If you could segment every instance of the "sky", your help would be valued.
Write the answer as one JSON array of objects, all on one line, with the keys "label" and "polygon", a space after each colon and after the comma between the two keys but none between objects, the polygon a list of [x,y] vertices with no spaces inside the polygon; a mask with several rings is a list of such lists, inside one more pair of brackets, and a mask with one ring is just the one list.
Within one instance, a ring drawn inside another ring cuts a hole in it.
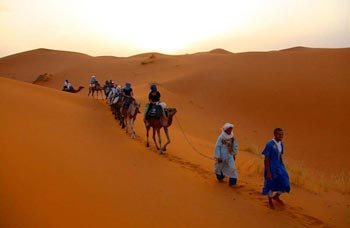
[{"label": "sky", "polygon": [[181,54],[208,51],[218,48],[222,48],[232,52],[259,51],[275,50],[299,46],[334,48],[350,47],[350,0],[171,0],[97,0],[0,0],[0,57],[38,48],[44,48],[80,52],[94,56],[108,55],[119,56],[128,56],[148,52],[159,52],[167,54]]}]

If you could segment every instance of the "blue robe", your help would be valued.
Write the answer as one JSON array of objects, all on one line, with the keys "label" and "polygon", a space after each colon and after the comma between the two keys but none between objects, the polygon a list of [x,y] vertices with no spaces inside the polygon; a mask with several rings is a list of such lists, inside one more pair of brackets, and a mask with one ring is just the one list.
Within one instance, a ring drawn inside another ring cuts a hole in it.
[{"label": "blue robe", "polygon": [[290,187],[289,176],[287,172],[283,162],[282,157],[284,151],[284,147],[282,142],[281,144],[282,146],[282,150],[280,154],[279,152],[276,143],[272,140],[270,140],[266,145],[266,146],[262,153],[264,156],[269,158],[270,162],[270,167],[272,178],[272,180],[268,180],[266,170],[264,174],[265,178],[264,185],[262,192],[265,195],[267,195],[269,191],[276,192],[276,191],[283,192],[290,192]]}]

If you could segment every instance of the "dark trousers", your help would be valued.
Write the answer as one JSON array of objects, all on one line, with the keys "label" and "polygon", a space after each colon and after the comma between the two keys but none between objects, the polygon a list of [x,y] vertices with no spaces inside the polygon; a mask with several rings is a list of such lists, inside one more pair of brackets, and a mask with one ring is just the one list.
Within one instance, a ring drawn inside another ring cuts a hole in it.
[{"label": "dark trousers", "polygon": [[[237,181],[237,178],[229,178],[229,185],[236,185]],[[222,172],[221,172],[220,176],[219,174],[216,174],[216,176],[218,180],[219,181],[221,181],[219,182],[223,181],[224,177],[225,177]]]}]

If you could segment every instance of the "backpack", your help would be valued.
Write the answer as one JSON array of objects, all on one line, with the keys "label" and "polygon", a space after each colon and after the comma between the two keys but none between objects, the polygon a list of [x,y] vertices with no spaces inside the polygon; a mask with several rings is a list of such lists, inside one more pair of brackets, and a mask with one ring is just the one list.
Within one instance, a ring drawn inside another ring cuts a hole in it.
[{"label": "backpack", "polygon": [[160,105],[151,105],[146,115],[146,119],[149,120],[159,120],[161,118],[162,114],[162,106]]}]

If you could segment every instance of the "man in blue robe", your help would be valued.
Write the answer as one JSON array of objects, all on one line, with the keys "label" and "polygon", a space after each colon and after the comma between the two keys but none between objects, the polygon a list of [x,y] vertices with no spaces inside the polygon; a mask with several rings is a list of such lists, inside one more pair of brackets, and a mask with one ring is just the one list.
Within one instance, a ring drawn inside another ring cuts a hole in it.
[{"label": "man in blue robe", "polygon": [[[264,177],[265,177],[263,190],[262,191],[263,194],[268,196],[269,206],[274,209],[273,200],[283,205],[283,201],[280,199],[280,195],[285,192],[290,192],[290,186],[289,177],[283,162],[282,156],[284,152],[284,149],[282,141],[284,133],[281,128],[276,128],[274,131],[274,138],[267,143],[262,153],[265,157],[264,163],[265,167]],[[273,195],[274,191],[276,193]]]}]

